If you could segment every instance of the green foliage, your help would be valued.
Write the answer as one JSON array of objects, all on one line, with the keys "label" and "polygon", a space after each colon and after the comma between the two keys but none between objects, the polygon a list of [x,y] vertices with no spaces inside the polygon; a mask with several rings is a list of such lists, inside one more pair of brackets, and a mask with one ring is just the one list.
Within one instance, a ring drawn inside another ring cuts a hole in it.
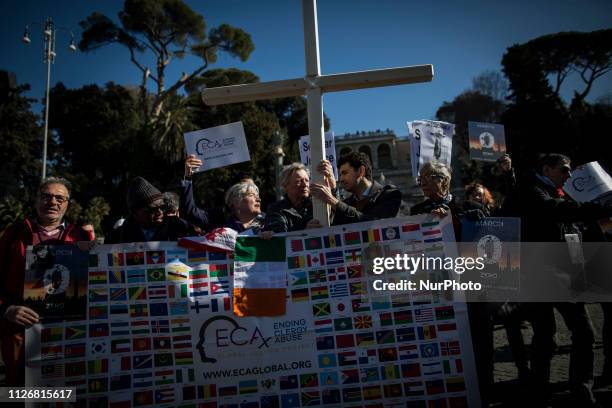
[{"label": "green foliage", "polygon": [[104,198],[100,197],[95,197],[90,200],[86,208],[84,208],[75,200],[71,200],[70,206],[65,217],[69,222],[80,225],[91,223],[94,227],[96,234],[102,233],[102,222],[105,217],[110,214],[111,208]]},{"label": "green foliage", "polygon": [[7,226],[15,222],[16,220],[21,219],[28,215],[26,211],[26,207],[23,200],[18,199],[12,196],[7,196],[0,201],[0,235],[5,230]]}]

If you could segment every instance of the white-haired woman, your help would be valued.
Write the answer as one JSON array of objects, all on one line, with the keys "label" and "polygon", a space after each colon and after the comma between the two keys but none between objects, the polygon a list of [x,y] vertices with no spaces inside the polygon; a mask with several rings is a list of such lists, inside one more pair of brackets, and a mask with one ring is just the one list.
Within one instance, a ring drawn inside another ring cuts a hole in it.
[{"label": "white-haired woman", "polygon": [[253,183],[249,181],[244,181],[236,184],[229,188],[225,195],[225,204],[231,213],[224,226],[235,230],[240,233],[250,229],[256,235],[263,225],[265,215],[261,210],[261,201],[258,187]]}]

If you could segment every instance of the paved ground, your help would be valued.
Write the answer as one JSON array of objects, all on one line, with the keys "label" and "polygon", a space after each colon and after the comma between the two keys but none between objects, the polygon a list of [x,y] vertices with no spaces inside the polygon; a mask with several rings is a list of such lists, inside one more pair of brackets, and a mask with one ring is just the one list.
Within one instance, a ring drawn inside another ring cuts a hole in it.
[{"label": "paved ground", "polygon": [[[495,329],[494,337],[495,341],[495,365],[494,369],[495,381],[494,396],[490,408],[513,408],[523,405],[528,398],[525,387],[518,384],[518,373],[513,361],[507,342],[505,330],[500,326]],[[553,408],[578,408],[570,405],[567,382],[568,378],[569,356],[571,341],[569,332],[563,322],[562,318],[557,314],[557,336],[556,340],[558,347],[551,365],[551,379],[553,394],[550,401]],[[603,364],[603,354],[601,332],[603,321],[603,316],[599,305],[589,305],[588,308],[594,325],[596,337],[595,350],[595,377],[600,375]],[[595,396],[603,407],[612,407],[612,386],[595,389]],[[532,331],[529,325],[525,325],[523,331],[526,343],[531,344]],[[0,358],[0,386],[4,385],[4,367]]]},{"label": "paved ground", "polygon": [[[491,407],[501,408],[518,406],[519,402],[524,402],[526,389],[517,382],[518,372],[512,360],[512,356],[508,346],[505,330],[500,326],[495,329],[494,337],[495,341],[495,365],[494,370],[495,382],[494,395]],[[571,341],[570,335],[560,315],[556,312],[557,322],[557,335],[556,340],[558,347],[551,365],[551,380],[553,395],[550,400],[550,404],[555,408],[568,407],[572,406],[569,400],[568,387],[568,379],[569,357]],[[594,325],[596,340],[595,347],[595,372],[596,380],[602,370],[604,361],[601,335],[602,331],[603,317],[599,304],[588,305],[588,309]],[[597,400],[605,407],[612,407],[612,387],[601,387],[594,390]],[[530,344],[533,333],[529,325],[524,325],[523,335],[527,344]]]}]

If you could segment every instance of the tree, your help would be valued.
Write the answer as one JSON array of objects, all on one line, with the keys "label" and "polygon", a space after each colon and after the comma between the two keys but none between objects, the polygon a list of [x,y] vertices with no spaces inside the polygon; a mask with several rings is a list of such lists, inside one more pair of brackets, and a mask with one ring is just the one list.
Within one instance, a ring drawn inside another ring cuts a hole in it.
[{"label": "tree", "polygon": [[[204,18],[195,12],[181,0],[126,0],[123,9],[119,14],[120,26],[108,17],[98,12],[93,13],[80,23],[84,31],[79,46],[82,51],[88,52],[112,43],[120,44],[128,49],[131,61],[142,73],[141,101],[147,122],[156,120],[160,117],[165,102],[182,87],[207,69],[210,63],[216,62],[218,51],[223,51],[246,62],[254,48],[250,35],[242,30],[225,24],[210,30],[206,36]],[[166,68],[174,58],[180,59],[187,55],[192,55],[202,60],[200,66],[167,86]],[[151,106],[147,103],[146,86],[149,77],[157,86]],[[156,64],[154,73],[142,62],[141,55],[146,52],[153,55]]]},{"label": "tree", "polygon": [[501,101],[505,101],[508,90],[508,82],[502,74],[501,72],[492,70],[487,70],[472,79],[472,90],[481,94],[486,95],[495,100]]}]

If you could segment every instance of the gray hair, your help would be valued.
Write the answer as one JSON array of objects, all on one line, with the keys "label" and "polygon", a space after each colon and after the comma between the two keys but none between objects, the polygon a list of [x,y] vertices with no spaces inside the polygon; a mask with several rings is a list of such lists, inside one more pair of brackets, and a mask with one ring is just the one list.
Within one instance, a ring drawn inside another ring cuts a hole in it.
[{"label": "gray hair", "polygon": [[451,175],[452,170],[443,163],[432,161],[434,162],[428,162],[424,164],[420,171],[420,175],[423,176],[424,173],[426,173],[433,176],[437,176],[442,178],[442,185],[448,189],[450,187]]},{"label": "gray hair", "polygon": [[254,190],[259,195],[259,190],[257,186],[253,183],[249,182],[240,182],[235,184],[228,189],[225,195],[225,203],[228,208],[233,212],[237,205],[250,191]]},{"label": "gray hair", "polygon": [[180,204],[180,197],[177,193],[171,192],[164,192],[163,195],[163,201],[165,208],[166,211],[172,212],[176,212],[179,210]]},{"label": "gray hair", "polygon": [[66,189],[70,198],[72,187],[71,183],[67,180],[63,178],[57,177],[46,177],[39,185],[38,190],[38,194],[40,194],[44,188],[52,184],[58,184],[63,185]]},{"label": "gray hair", "polygon": [[310,176],[309,170],[303,163],[299,162],[294,162],[289,165],[284,167],[284,168],[280,174],[280,183],[284,190],[286,190],[286,188],[289,183],[291,176],[297,171],[302,170],[306,172]]}]

